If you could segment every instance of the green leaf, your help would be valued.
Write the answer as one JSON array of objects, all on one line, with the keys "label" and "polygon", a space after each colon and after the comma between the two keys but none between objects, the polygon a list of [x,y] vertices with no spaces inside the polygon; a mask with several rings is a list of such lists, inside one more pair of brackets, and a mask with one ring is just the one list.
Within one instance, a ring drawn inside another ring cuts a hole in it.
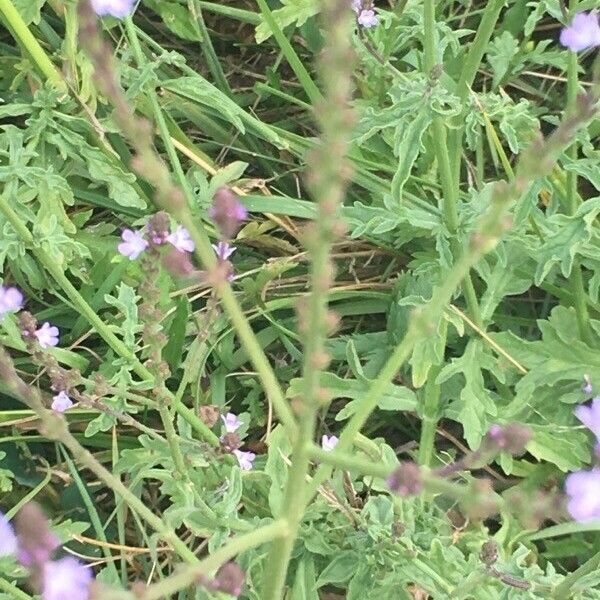
[{"label": "green leaf", "polygon": [[[319,4],[317,0],[281,0],[282,8],[273,11],[272,13],[275,20],[281,29],[293,24],[297,27],[301,26],[310,18],[319,12]],[[266,22],[261,22],[256,29],[256,40],[259,44],[263,42],[272,35],[272,31]]]},{"label": "green leaf", "polygon": [[200,41],[201,37],[197,28],[192,23],[193,18],[188,9],[182,5],[171,2],[165,2],[163,1],[158,4],[159,13],[163,21],[169,30],[182,39],[192,41]]},{"label": "green leaf", "polygon": [[494,73],[493,86],[496,87],[505,76],[513,59],[517,53],[519,48],[519,43],[507,30],[491,42],[487,54],[487,59],[492,67]]},{"label": "green leaf", "polygon": [[40,21],[41,17],[41,9],[47,1],[45,0],[11,0],[19,12],[27,25],[33,23],[37,25]]},{"label": "green leaf", "polygon": [[168,334],[168,341],[163,351],[163,358],[169,366],[172,372],[176,371],[181,363],[185,338],[186,329],[189,317],[190,304],[187,296],[183,295],[178,298],[175,313]]},{"label": "green leaf", "polygon": [[317,589],[327,584],[339,584],[348,582],[354,574],[358,565],[361,564],[361,557],[356,551],[345,551],[338,554],[324,569],[321,573],[317,581]]}]

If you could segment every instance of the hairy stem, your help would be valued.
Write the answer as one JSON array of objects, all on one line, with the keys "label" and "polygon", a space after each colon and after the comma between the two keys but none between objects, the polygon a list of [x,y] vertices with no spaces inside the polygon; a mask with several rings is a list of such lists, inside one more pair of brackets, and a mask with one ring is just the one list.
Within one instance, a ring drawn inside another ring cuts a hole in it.
[{"label": "hairy stem", "polygon": [[299,327],[304,341],[304,360],[301,397],[299,401],[299,431],[292,450],[292,462],[286,485],[283,504],[289,524],[288,534],[274,542],[268,559],[262,598],[266,600],[278,600],[282,597],[291,553],[306,506],[303,492],[310,463],[307,443],[314,439],[317,413],[324,400],[320,376],[330,360],[324,348],[329,328],[328,293],[334,278],[334,266],[330,258],[332,243],[339,231],[339,211],[343,202],[349,170],[345,157],[348,147],[351,118],[348,107],[351,90],[350,67],[352,60],[350,28],[350,12],[344,0],[324,0],[322,13],[327,44],[322,53],[319,69],[325,96],[315,110],[321,129],[321,143],[314,151],[310,165],[309,184],[313,196],[318,204],[318,217],[307,229],[305,237],[310,259],[310,279],[311,291],[307,299],[298,305]]}]

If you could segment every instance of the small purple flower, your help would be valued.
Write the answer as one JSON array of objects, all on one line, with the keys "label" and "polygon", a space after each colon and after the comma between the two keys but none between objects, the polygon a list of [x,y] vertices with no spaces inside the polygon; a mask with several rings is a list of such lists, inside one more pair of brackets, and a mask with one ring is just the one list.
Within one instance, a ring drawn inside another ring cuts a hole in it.
[{"label": "small purple flower", "polygon": [[237,458],[240,468],[243,470],[251,470],[253,467],[253,462],[257,456],[254,453],[241,451],[237,449],[232,452]]},{"label": "small purple flower", "polygon": [[5,515],[0,512],[0,558],[6,556],[13,555],[16,553],[18,544],[16,535],[12,526],[9,522]]},{"label": "small purple flower", "polygon": [[238,197],[229,187],[221,186],[215,193],[212,204],[208,211],[208,215],[212,218],[225,238],[232,239],[239,229],[243,221],[249,216],[246,207],[239,201]]},{"label": "small purple flower", "polygon": [[56,326],[52,326],[47,321],[38,329],[34,333],[41,347],[44,348],[53,347],[57,345],[59,341],[59,330]]},{"label": "small purple flower", "polygon": [[49,562],[52,556],[60,545],[59,539],[50,529],[48,520],[40,506],[34,502],[29,502],[21,508],[15,519],[15,529],[18,540],[17,560],[25,567],[39,569]]},{"label": "small purple flower", "polygon": [[119,253],[131,260],[137,259],[142,252],[148,247],[148,241],[144,239],[141,233],[136,230],[125,229],[121,236],[123,241],[118,246]]},{"label": "small purple flower", "polygon": [[321,442],[322,449],[327,452],[334,450],[339,441],[339,438],[335,436],[331,436],[323,435]]},{"label": "small purple flower", "polygon": [[565,483],[565,489],[566,493],[569,498],[567,507],[570,514],[576,521],[583,522],[595,519],[600,519],[600,469],[594,469],[589,471],[581,471],[573,473],[567,476]]},{"label": "small purple flower", "polygon": [[228,433],[233,433],[237,431],[241,427],[242,423],[238,416],[232,413],[228,413],[221,417],[224,424],[225,430]]},{"label": "small purple flower", "polygon": [[598,21],[598,15],[594,12],[582,12],[575,15],[570,26],[563,28],[560,34],[560,43],[572,51],[577,52],[592,48],[600,45],[600,25]]},{"label": "small purple flower", "polygon": [[351,0],[351,8],[355,13],[359,14],[361,11],[363,7],[362,0]]},{"label": "small purple flower", "polygon": [[600,396],[596,396],[592,401],[591,405],[581,405],[576,408],[574,412],[575,415],[596,437],[600,442]]},{"label": "small purple flower", "polygon": [[90,588],[93,578],[93,574],[91,570],[75,558],[69,556],[56,561],[47,563],[44,568],[43,575],[42,600],[89,600],[90,596]]},{"label": "small purple flower", "polygon": [[0,286],[0,319],[2,319],[4,315],[9,312],[15,312],[21,309],[24,301],[22,293],[16,287],[6,287]]},{"label": "small purple flower", "polygon": [[224,261],[228,260],[231,255],[236,251],[236,248],[228,243],[221,240],[218,244],[211,244],[219,260]]},{"label": "small purple flower", "polygon": [[584,384],[583,384],[581,389],[583,393],[587,395],[591,395],[593,392],[593,387],[590,379],[588,375],[584,375]]},{"label": "small purple flower", "polygon": [[130,15],[133,11],[135,0],[91,0],[92,9],[100,16],[112,16],[119,19]]},{"label": "small purple flower", "polygon": [[358,16],[357,20],[360,25],[365,28],[369,28],[377,26],[379,22],[379,19],[374,10],[370,9],[362,9]]},{"label": "small purple flower", "polygon": [[167,241],[171,243],[175,248],[181,252],[193,252],[195,248],[195,244],[190,235],[189,231],[185,228],[183,226],[179,225],[174,232],[167,236]]},{"label": "small purple flower", "polygon": [[71,408],[74,404],[70,398],[65,391],[62,391],[53,397],[53,401],[51,407],[55,412],[62,413]]}]

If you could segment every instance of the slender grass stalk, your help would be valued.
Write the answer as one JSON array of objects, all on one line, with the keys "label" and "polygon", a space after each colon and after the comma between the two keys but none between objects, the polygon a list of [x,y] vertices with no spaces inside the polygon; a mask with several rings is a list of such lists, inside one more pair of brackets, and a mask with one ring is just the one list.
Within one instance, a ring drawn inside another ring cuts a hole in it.
[{"label": "slender grass stalk", "polygon": [[209,32],[203,17],[201,3],[197,0],[188,0],[188,6],[195,22],[199,33],[202,38],[200,42],[204,56],[216,86],[224,93],[231,97],[233,94],[219,60],[213,46]]},{"label": "slender grass stalk", "polygon": [[38,69],[51,84],[59,90],[63,92],[67,91],[66,85],[60,72],[48,57],[46,53],[29,29],[11,0],[0,0],[0,12],[12,30],[15,37],[27,52]]},{"label": "slender grass stalk", "polygon": [[21,590],[5,579],[0,576],[0,590],[8,595],[10,599],[17,600],[33,600],[33,597],[26,593]]},{"label": "slender grass stalk", "polygon": [[314,104],[320,101],[322,97],[320,90],[314,82],[307,70],[290,43],[281,30],[274,17],[270,8],[265,0],[256,0],[261,11],[264,20],[270,28],[287,61],[297,77],[310,101]]},{"label": "slender grass stalk", "polygon": [[[351,90],[351,74],[352,54],[350,28],[351,14],[344,0],[324,0],[322,10],[326,44],[319,63],[319,71],[324,91],[324,98],[315,112],[321,128],[321,143],[313,153],[310,165],[309,186],[318,206],[318,217],[307,229],[305,237],[310,259],[310,281],[311,291],[306,301],[298,306],[299,328],[304,344],[304,360],[299,415],[299,433],[294,442],[283,504],[289,525],[288,533],[274,542],[270,552],[264,577],[262,599],[267,600],[278,600],[282,597],[292,550],[306,507],[304,492],[310,461],[308,443],[314,439],[318,412],[323,403],[323,390],[321,386],[321,375],[330,360],[324,348],[328,332],[328,293],[334,278],[334,267],[330,257],[333,240],[339,233],[339,212],[344,199],[349,168],[346,163],[351,117],[348,106]],[[258,0],[262,7],[264,0]]]}]

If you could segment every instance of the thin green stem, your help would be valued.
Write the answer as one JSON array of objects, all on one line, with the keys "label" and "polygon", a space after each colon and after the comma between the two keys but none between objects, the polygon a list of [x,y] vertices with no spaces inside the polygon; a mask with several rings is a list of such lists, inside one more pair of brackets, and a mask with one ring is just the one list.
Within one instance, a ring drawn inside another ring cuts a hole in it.
[{"label": "thin green stem", "polygon": [[[569,285],[573,295],[574,305],[580,336],[588,345],[594,345],[587,306],[585,286],[580,261],[575,258],[569,280]],[[575,110],[579,88],[578,72],[579,66],[577,53],[570,51],[567,73],[567,111]],[[569,170],[566,175],[566,189],[567,211],[572,217],[576,214],[578,207],[578,174]],[[577,142],[573,142],[567,150],[568,154],[573,161],[577,160],[578,148]],[[578,0],[571,0],[569,7],[572,14],[576,11]]]},{"label": "thin green stem", "polygon": [[[434,116],[432,127],[433,143],[443,195],[443,205],[444,221],[450,236],[450,244],[454,260],[458,260],[463,253],[458,232],[459,224],[458,206],[459,200],[459,188],[453,177],[448,149],[446,126],[441,116]],[[437,32],[435,18],[435,0],[425,0],[423,5],[424,17],[423,43],[424,55],[424,67],[426,75],[431,77],[436,65],[437,41]],[[470,275],[466,274],[462,287],[468,311],[472,319],[478,326],[482,326],[481,314],[477,297]]]},{"label": "thin green stem", "polygon": [[61,416],[46,408],[37,389],[29,386],[19,377],[8,354],[0,346],[0,375],[7,386],[23,403],[36,412],[41,422],[41,429],[46,437],[61,443],[68,449],[75,460],[82,466],[88,469],[110,489],[116,493],[169,544],[181,558],[190,563],[197,563],[198,559],[182,540],[156,515],[114,475],[108,470],[86,449],[75,439],[68,429],[66,420]]},{"label": "thin green stem", "polygon": [[[344,0],[323,0],[322,13],[326,35],[326,46],[321,55],[319,71],[324,91],[324,97],[317,115],[321,129],[321,143],[314,152],[310,164],[309,186],[318,206],[318,215],[305,236],[310,262],[309,276],[311,291],[306,301],[298,305],[299,327],[304,343],[304,354],[301,401],[302,405],[299,409],[299,431],[293,445],[291,466],[286,484],[283,504],[289,525],[289,533],[273,542],[269,556],[262,596],[263,600],[278,600],[282,597],[288,568],[294,544],[306,506],[304,490],[310,465],[309,444],[315,437],[317,415],[323,401],[321,384],[322,374],[329,361],[325,346],[328,330],[328,309],[329,291],[334,278],[334,266],[331,259],[331,251],[346,190],[346,177],[343,172],[345,167],[351,117],[348,107],[351,90],[350,66],[352,62],[350,26],[350,14]],[[258,0],[264,13],[265,0]]]},{"label": "thin green stem", "polygon": [[[224,282],[214,286],[236,330],[241,342],[260,377],[266,394],[286,429],[293,435],[297,427],[295,419],[287,402],[272,368],[265,354],[249,324],[228,282]],[[195,202],[193,193],[185,175],[172,141],[167,124],[154,89],[149,89],[148,92],[154,116],[166,150],[180,186],[187,199],[188,207],[175,203],[164,202],[164,207],[188,230],[196,245],[196,253],[205,267],[210,268],[216,264],[216,259],[206,230],[192,215],[190,208]],[[126,21],[126,27],[138,65],[143,66],[146,60],[140,45],[136,29],[129,17]],[[153,153],[153,149],[138,145],[141,140],[131,139],[132,143],[137,146],[140,155],[148,157]],[[159,179],[169,181],[169,173],[158,175]],[[155,160],[156,168],[162,169],[162,162]],[[181,410],[180,404],[176,402],[177,410]],[[127,126],[126,122],[120,124]]]},{"label": "thin green stem", "polygon": [[[459,98],[463,107],[467,106],[467,99],[482,59],[494,30],[501,11],[505,4],[505,0],[490,0],[485,4],[485,9],[474,39],[466,56],[455,92]],[[462,144],[464,129],[461,115],[457,120],[456,127],[450,135],[449,154],[452,158],[453,175],[456,186],[460,180],[460,171],[462,152]]]},{"label": "thin green stem", "polygon": [[241,553],[288,534],[288,523],[282,519],[243,535],[237,536],[196,565],[182,569],[181,571],[147,588],[141,595],[137,596],[140,600],[159,600],[163,598],[173,598],[177,592],[197,583],[202,576],[209,577],[223,564]]},{"label": "thin green stem", "polygon": [[197,0],[188,0],[188,7],[196,23],[201,39],[201,45],[204,56],[214,80],[216,86],[223,92],[231,97],[233,94],[213,46],[209,32],[203,17],[201,3]]},{"label": "thin green stem", "polygon": [[4,579],[0,577],[0,591],[4,592],[9,595],[10,598],[16,600],[33,600],[32,596],[22,591],[12,584]]},{"label": "thin green stem", "polygon": [[66,92],[67,88],[60,72],[50,60],[46,53],[29,29],[11,0],[0,0],[0,12],[3,16],[10,27],[16,39],[20,42],[31,58],[38,69],[51,84],[62,92]]},{"label": "thin green stem", "polygon": [[270,28],[273,35],[290,66],[296,75],[310,101],[314,104],[322,100],[322,95],[319,89],[316,85],[299,57],[277,23],[270,8],[265,0],[256,0],[261,11],[263,19]]},{"label": "thin green stem", "polygon": [[598,552],[577,569],[565,577],[561,583],[557,585],[551,597],[556,600],[566,600],[571,597],[573,588],[574,588],[579,580],[588,575],[600,569],[600,552]]},{"label": "thin green stem", "polygon": [[421,433],[420,438],[418,460],[421,465],[430,467],[433,455],[435,437],[439,415],[439,404],[441,388],[435,381],[441,369],[441,366],[433,366],[428,373],[428,377],[424,392],[424,397],[423,416],[421,422]]}]

